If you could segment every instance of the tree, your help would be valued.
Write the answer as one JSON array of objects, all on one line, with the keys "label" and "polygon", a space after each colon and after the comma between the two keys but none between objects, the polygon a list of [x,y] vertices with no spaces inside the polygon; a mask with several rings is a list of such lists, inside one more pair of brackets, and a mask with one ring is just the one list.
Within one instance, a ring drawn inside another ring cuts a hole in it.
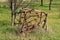
[{"label": "tree", "polygon": [[41,6],[43,6],[43,0],[41,0]]},{"label": "tree", "polygon": [[50,0],[49,6],[49,10],[51,10],[52,0]]},{"label": "tree", "polygon": [[12,25],[16,25],[15,24],[16,12],[15,13],[16,9],[16,0],[8,0],[10,5],[11,13],[11,21]]},{"label": "tree", "polygon": [[[10,5],[11,13],[11,21],[12,25],[15,25],[16,13],[16,9],[21,6],[20,5],[20,3],[24,0],[8,0]],[[26,5],[25,4],[24,8],[28,6],[29,5],[31,1]]]}]

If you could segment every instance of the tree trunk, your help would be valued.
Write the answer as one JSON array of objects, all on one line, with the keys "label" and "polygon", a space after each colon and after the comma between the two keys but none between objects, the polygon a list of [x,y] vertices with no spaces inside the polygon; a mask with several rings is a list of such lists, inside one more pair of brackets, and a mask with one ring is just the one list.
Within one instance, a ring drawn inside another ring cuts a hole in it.
[{"label": "tree trunk", "polygon": [[14,25],[15,25],[15,24],[16,12],[15,13],[16,9],[16,0],[10,0],[10,4],[11,12],[11,24]]},{"label": "tree trunk", "polygon": [[43,6],[43,0],[41,0],[41,6]]},{"label": "tree trunk", "polygon": [[50,0],[49,6],[49,10],[51,10],[52,0]]}]

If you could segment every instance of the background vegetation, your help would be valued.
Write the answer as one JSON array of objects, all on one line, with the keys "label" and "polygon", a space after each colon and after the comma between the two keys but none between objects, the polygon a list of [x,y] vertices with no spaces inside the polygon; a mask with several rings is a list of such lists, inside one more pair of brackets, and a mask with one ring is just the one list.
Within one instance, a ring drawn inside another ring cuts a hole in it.
[{"label": "background vegetation", "polygon": [[[17,27],[13,26],[15,27],[11,26],[11,12],[9,8],[0,8],[0,40],[21,40],[25,39],[26,40],[31,40],[29,39],[34,40],[60,40],[60,3],[59,5],[60,1],[60,0],[53,0],[52,9],[53,10],[48,10],[48,8],[49,4],[48,6],[49,1],[48,0],[44,0],[44,5],[42,6],[39,5],[33,6],[30,7],[32,8],[44,11],[48,13],[48,31],[50,31],[46,33],[45,31],[41,32],[40,33],[35,35],[33,32],[31,35],[30,35],[26,37],[18,36],[17,33]],[[0,3],[1,4],[6,4],[4,3]]]}]

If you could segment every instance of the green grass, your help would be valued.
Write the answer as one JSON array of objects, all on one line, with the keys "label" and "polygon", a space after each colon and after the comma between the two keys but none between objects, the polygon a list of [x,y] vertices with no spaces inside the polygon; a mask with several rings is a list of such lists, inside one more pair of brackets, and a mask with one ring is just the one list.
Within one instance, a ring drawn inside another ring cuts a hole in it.
[{"label": "green grass", "polygon": [[[44,11],[47,13],[48,13],[48,32],[42,31],[44,32],[39,32],[38,34],[34,33],[32,33],[28,36],[26,37],[18,36],[17,31],[17,27],[13,26],[11,26],[11,13],[9,8],[0,8],[0,40],[24,40],[22,39],[29,40],[29,39],[36,40],[60,40],[60,14],[58,13],[60,13],[59,9],[60,5],[56,6],[58,5],[52,5],[52,10],[49,11],[48,9],[48,5],[46,4],[43,6],[38,6],[38,5],[33,7],[32,5],[31,9],[32,8]],[[40,31],[41,31],[41,30],[40,29]]]}]

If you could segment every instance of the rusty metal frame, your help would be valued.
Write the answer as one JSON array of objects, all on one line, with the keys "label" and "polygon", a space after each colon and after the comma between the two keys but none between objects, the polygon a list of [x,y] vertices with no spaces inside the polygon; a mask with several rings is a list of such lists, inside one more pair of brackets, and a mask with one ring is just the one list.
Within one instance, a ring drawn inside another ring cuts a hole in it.
[{"label": "rusty metal frame", "polygon": [[[33,17],[38,16],[36,17],[40,18],[40,22],[38,22],[37,26],[40,27],[38,26],[42,25],[42,29],[47,30],[47,13],[38,11],[36,11],[33,9],[22,9],[24,10],[19,10],[21,11],[17,13],[20,14],[19,18],[20,16],[18,23],[14,23],[17,25],[18,25],[18,29],[21,31],[19,32],[31,31],[32,31],[32,30],[35,26],[31,24],[31,25],[28,26],[28,23],[31,23],[32,21],[36,21],[37,23],[36,19],[32,20],[29,22],[25,21],[31,17]],[[31,15],[28,17],[26,17],[26,14],[31,13],[29,14],[33,14],[30,12],[35,12],[36,15]],[[24,18],[24,22],[22,24],[21,22],[21,18]],[[23,24],[22,27],[20,30],[19,27],[21,27],[20,25]],[[24,17],[21,16],[22,13]],[[42,17],[44,17],[43,21],[42,18]]]}]

